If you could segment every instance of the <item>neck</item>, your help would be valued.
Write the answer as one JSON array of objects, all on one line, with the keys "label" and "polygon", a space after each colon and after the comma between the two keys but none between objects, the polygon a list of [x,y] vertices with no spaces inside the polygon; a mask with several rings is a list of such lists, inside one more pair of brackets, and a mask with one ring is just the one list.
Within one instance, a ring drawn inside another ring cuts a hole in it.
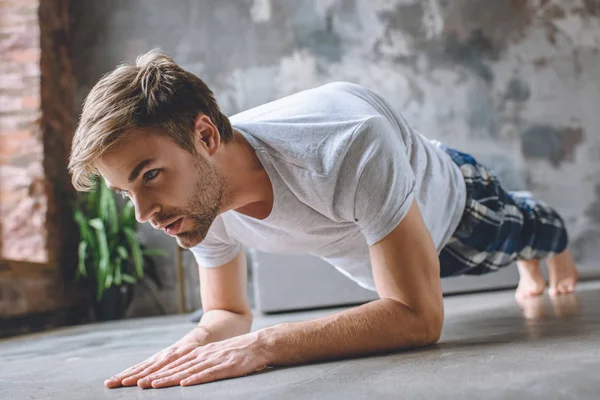
[{"label": "neck", "polygon": [[225,181],[222,212],[232,210],[259,219],[264,219],[271,213],[273,202],[273,191],[271,182],[268,175],[257,156],[255,151],[242,134],[234,130],[234,140],[224,145],[215,157],[215,164],[223,176]]}]

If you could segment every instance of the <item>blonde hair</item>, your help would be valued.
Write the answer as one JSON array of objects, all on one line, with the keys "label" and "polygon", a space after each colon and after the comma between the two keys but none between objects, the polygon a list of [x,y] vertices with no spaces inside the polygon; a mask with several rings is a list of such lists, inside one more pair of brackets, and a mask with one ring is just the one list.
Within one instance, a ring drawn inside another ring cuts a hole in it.
[{"label": "blonde hair", "polygon": [[218,129],[222,142],[226,143],[232,139],[232,130],[229,120],[220,110],[212,92],[204,82],[193,74],[182,69],[168,56],[155,49],[138,57],[134,65],[122,64],[102,78],[92,89],[84,101],[83,109],[78,126],[74,135],[68,169],[72,175],[72,183],[78,191],[89,191],[95,186],[98,171],[92,164],[131,129],[147,128],[168,137],[182,148],[194,154],[195,150],[192,133],[196,118],[201,113],[208,116]]}]

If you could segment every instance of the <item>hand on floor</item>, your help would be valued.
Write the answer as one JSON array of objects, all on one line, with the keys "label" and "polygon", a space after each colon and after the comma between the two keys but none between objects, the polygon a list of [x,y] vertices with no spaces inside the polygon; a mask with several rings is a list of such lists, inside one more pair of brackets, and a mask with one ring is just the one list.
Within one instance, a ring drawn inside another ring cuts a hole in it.
[{"label": "hand on floor", "polygon": [[151,374],[160,370],[164,367],[173,362],[188,354],[195,349],[202,345],[201,343],[187,342],[183,343],[179,342],[159,352],[142,362],[131,367],[104,381],[105,386],[109,388],[114,388],[124,386],[132,386],[137,385],[139,380],[146,377]]},{"label": "hand on floor", "polygon": [[258,343],[258,337],[255,332],[219,342],[202,345],[187,344],[177,347],[172,346],[160,352],[143,362],[126,370],[105,382],[106,387],[131,386],[136,384],[142,388],[160,388],[178,385],[186,386],[210,382],[217,380],[242,376],[265,369],[268,364],[266,354],[263,347]]}]

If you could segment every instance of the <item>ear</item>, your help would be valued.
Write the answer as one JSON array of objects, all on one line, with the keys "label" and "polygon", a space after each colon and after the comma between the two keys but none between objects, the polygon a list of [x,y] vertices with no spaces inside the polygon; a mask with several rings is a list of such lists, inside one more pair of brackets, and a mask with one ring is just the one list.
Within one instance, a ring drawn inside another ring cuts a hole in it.
[{"label": "ear", "polygon": [[208,115],[203,114],[199,114],[194,125],[194,134],[196,141],[196,146],[202,146],[209,156],[215,155],[220,146],[220,135],[218,130]]}]

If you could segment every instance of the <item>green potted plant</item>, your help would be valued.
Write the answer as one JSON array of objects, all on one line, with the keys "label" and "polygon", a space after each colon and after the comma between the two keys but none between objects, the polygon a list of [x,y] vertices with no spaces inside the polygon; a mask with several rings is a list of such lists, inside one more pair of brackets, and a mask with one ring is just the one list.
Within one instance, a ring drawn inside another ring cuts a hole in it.
[{"label": "green potted plant", "polygon": [[148,276],[161,289],[161,283],[153,257],[165,254],[161,249],[150,249],[138,242],[137,235],[137,222],[133,203],[128,198],[122,206],[118,207],[112,192],[105,184],[103,180],[99,180],[96,189],[79,196],[74,207],[74,218],[79,227],[80,239],[78,250],[78,265],[76,275],[77,280],[83,279],[89,285],[94,304],[95,315],[98,320],[119,319],[123,317],[133,298],[133,286],[141,282]]}]

